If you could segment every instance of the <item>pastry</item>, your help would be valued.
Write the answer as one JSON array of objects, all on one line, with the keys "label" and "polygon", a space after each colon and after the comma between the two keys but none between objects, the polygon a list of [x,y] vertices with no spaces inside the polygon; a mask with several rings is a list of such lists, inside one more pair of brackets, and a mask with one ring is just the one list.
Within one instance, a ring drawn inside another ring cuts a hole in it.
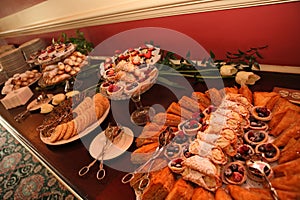
[{"label": "pastry", "polygon": [[162,131],[144,131],[146,132],[142,132],[142,134],[137,138],[136,138],[135,142],[137,147],[140,147],[147,144],[151,143],[156,142],[158,141],[158,137],[161,132]]},{"label": "pastry", "polygon": [[284,151],[282,151],[281,155],[278,161],[279,164],[283,163],[296,159],[300,158],[300,139],[298,139],[292,147],[291,145],[288,149],[284,149]]},{"label": "pastry", "polygon": [[137,149],[133,152],[132,151],[131,158],[131,162],[135,164],[140,164],[144,163],[149,159],[150,159],[154,152],[158,146],[158,142],[154,143],[153,143],[145,145]]},{"label": "pastry", "polygon": [[276,136],[280,135],[282,131],[290,126],[295,120],[300,118],[300,114],[296,111],[294,110],[288,109],[286,113],[283,116],[282,120],[270,130],[270,134]]},{"label": "pastry", "polygon": [[222,173],[222,178],[223,182],[227,184],[231,184],[242,185],[246,180],[247,179],[246,170],[245,166],[240,162],[231,162],[224,166]]},{"label": "pastry", "polygon": [[205,175],[212,176],[216,176],[219,174],[218,169],[208,158],[206,158],[195,155],[195,156],[190,157],[186,159],[182,162],[182,165],[186,167],[199,172]]},{"label": "pastry", "polygon": [[219,91],[222,92],[221,90],[223,90],[225,93],[226,94],[230,93],[237,94],[239,93],[239,89],[235,86],[233,87],[226,87],[222,89]]},{"label": "pastry", "polygon": [[209,191],[208,191],[201,187],[196,187],[198,188],[194,189],[194,194],[193,192],[191,200],[213,200],[215,199],[213,193]]},{"label": "pastry", "polygon": [[278,112],[275,114],[273,114],[272,118],[268,123],[268,125],[269,129],[273,129],[282,119],[285,114],[285,112]]},{"label": "pastry", "polygon": [[261,130],[251,130],[247,131],[244,135],[244,138],[246,142],[247,143],[251,145],[251,146],[255,146],[259,144],[261,144],[267,142],[268,138],[268,132]]},{"label": "pastry", "polygon": [[223,188],[221,187],[217,189],[215,195],[215,200],[232,200],[231,196],[230,196],[226,190]]},{"label": "pastry", "polygon": [[200,105],[201,104],[203,107],[207,107],[212,104],[211,103],[211,102],[208,96],[205,94],[201,92],[194,92],[192,93],[192,97],[195,101],[196,99]]},{"label": "pastry", "polygon": [[234,200],[248,200],[252,199],[259,200],[273,200],[273,198],[269,192],[265,190],[264,191],[266,192],[259,191],[261,192],[256,191],[252,191],[243,187],[235,185],[227,185],[227,188],[230,194]]},{"label": "pastry", "polygon": [[216,88],[212,88],[208,90],[204,93],[210,98],[211,102],[211,104],[215,105],[216,106],[220,105],[222,101],[224,96],[224,92],[219,92]]},{"label": "pastry", "polygon": [[174,102],[168,107],[168,108],[166,112],[169,113],[170,113],[180,116],[184,119],[189,119],[192,115],[194,113],[180,106],[178,103]]},{"label": "pastry", "polygon": [[276,190],[279,197],[279,199],[286,200],[293,200],[297,199],[296,200],[300,199],[300,192],[298,191],[299,192],[294,192],[282,190],[276,189],[278,190]]},{"label": "pastry", "polygon": [[181,121],[181,117],[173,114],[167,113],[158,113],[153,117],[152,122],[157,123],[159,125],[169,126],[173,127],[177,127],[178,125]]},{"label": "pastry", "polygon": [[279,159],[280,155],[280,151],[277,146],[271,143],[263,143],[256,146],[255,151],[257,154],[261,154],[264,159],[265,160],[270,163],[275,161]]},{"label": "pastry", "polygon": [[270,121],[272,118],[272,114],[270,110],[265,107],[259,106],[254,106],[251,110],[251,115],[258,120],[263,121]]},{"label": "pastry", "polygon": [[174,186],[168,195],[165,199],[166,200],[179,200],[177,199],[186,200],[190,200],[192,197],[194,188],[193,190],[193,187],[191,185],[181,178],[175,182]]},{"label": "pastry", "polygon": [[276,96],[279,96],[278,93],[274,92],[254,92],[253,95],[254,106],[264,106],[262,107],[266,106],[267,102],[271,99]]},{"label": "pastry", "polygon": [[272,143],[278,147],[284,147],[288,143],[289,139],[293,137],[297,139],[300,138],[300,120],[298,119],[286,129],[277,137],[275,139]]},{"label": "pastry", "polygon": [[64,99],[65,101],[65,96],[66,98],[65,94],[61,93],[59,94],[57,94],[52,97],[52,103],[53,105],[57,105],[63,101]]},{"label": "pastry", "polygon": [[300,158],[293,160],[285,163],[274,166],[273,169],[275,177],[288,176],[294,175],[295,174],[299,174],[300,172]]},{"label": "pastry", "polygon": [[191,111],[193,113],[200,112],[202,111],[201,108],[199,108],[198,102],[191,98],[186,96],[183,96],[178,102],[181,107]]},{"label": "pastry", "polygon": [[181,158],[176,158],[174,159],[170,161],[169,160],[168,166],[172,172],[176,173],[177,174],[181,174],[184,170],[185,167],[184,167],[182,163],[183,163],[183,159]]},{"label": "pastry", "polygon": [[219,164],[224,164],[227,162],[227,158],[224,154],[221,148],[208,143],[204,142],[200,140],[195,140],[190,144],[189,148],[189,152],[190,152],[193,154],[197,155],[211,159],[214,163]]},{"label": "pastry", "polygon": [[168,167],[166,167],[161,170],[154,172],[151,175],[151,180],[149,185],[143,192],[141,196],[141,199],[144,200],[164,200],[168,195],[174,186],[175,183],[175,179],[172,173]]},{"label": "pastry", "polygon": [[250,103],[254,102],[253,101],[253,95],[251,91],[248,87],[247,85],[241,85],[240,90],[239,88],[238,93],[245,97],[249,102]]},{"label": "pastry", "polygon": [[300,174],[294,174],[292,175],[280,177],[275,178],[271,180],[271,183],[274,188],[287,191],[299,192],[300,190]]}]

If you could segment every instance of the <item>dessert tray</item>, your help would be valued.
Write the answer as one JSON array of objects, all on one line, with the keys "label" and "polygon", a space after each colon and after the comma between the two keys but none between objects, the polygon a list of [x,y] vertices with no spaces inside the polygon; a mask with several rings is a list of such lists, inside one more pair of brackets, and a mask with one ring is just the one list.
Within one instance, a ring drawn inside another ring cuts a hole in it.
[{"label": "dessert tray", "polygon": [[42,74],[36,70],[31,70],[33,71],[27,71],[23,73],[19,74],[19,73],[10,78],[5,82],[1,92],[3,95],[13,91],[22,87],[29,86],[30,86],[36,82],[41,78]]},{"label": "dessert tray", "polygon": [[151,45],[147,45],[134,49],[128,49],[122,53],[116,55],[110,58],[106,58],[106,60],[100,64],[100,74],[104,80],[100,86],[100,92],[104,95],[113,100],[120,100],[129,99],[133,93],[138,92],[143,93],[150,89],[156,81],[159,72],[155,65],[160,59],[160,49]]},{"label": "dessert tray", "polygon": [[71,78],[72,77],[76,76],[76,75],[81,69],[83,67],[88,63],[87,58],[85,55],[77,51],[71,52],[68,56],[61,58],[54,63],[49,65],[43,66],[42,69],[42,76],[38,83],[41,87],[45,87],[54,85],[62,82]]},{"label": "dessert tray", "polygon": [[[150,177],[149,184],[145,187],[141,187],[141,182],[137,179],[133,178],[130,183],[139,199],[147,199],[156,195],[160,199],[168,199],[182,194],[186,199],[196,198],[198,194],[207,195],[223,200],[227,196],[233,199],[238,199],[238,195],[242,194],[250,198],[273,199],[297,199],[300,195],[296,192],[300,171],[294,168],[293,173],[287,173],[286,168],[292,169],[295,164],[300,162],[298,152],[300,141],[295,131],[299,129],[300,108],[282,97],[277,92],[251,92],[247,86],[243,86],[239,89],[235,87],[218,90],[214,88],[208,90],[204,93],[194,91],[190,97],[184,96],[177,102],[173,102],[164,113],[156,113],[151,122],[146,125],[135,141],[137,148],[131,155],[131,161],[135,164],[141,164],[141,167],[147,169],[147,173],[141,173],[138,177]],[[175,135],[159,158],[149,163],[160,144],[160,135],[167,130]],[[220,189],[224,192],[222,198],[217,198]],[[272,182],[273,188],[268,184]],[[179,188],[185,188],[184,192]],[[160,190],[160,196],[156,192]]]},{"label": "dessert tray", "polygon": [[[105,154],[104,155],[103,160],[109,160],[117,157],[124,153],[131,145],[134,139],[134,135],[132,131],[128,128],[123,126],[124,132],[120,140],[112,145],[110,146],[109,144],[107,145],[111,147],[107,149]],[[105,145],[106,139],[106,137],[103,131],[96,136],[90,145],[89,151],[91,156],[96,159],[100,159],[98,154],[101,154],[102,148],[103,150],[102,146]],[[108,142],[111,143],[111,141]]]},{"label": "dessert tray", "polygon": [[27,63],[31,64],[33,63],[37,65],[49,65],[57,62],[67,57],[72,54],[75,51],[76,47],[77,46],[71,43],[66,44],[62,43],[56,43],[48,46],[44,49],[33,53],[31,54],[27,61]]}]

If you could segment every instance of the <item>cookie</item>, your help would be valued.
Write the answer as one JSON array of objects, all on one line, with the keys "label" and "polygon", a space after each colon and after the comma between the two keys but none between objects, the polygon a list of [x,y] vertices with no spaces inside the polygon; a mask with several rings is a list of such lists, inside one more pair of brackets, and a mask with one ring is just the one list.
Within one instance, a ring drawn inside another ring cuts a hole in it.
[{"label": "cookie", "polygon": [[57,141],[62,131],[62,127],[63,129],[62,125],[58,125],[54,130],[50,137],[50,142],[52,143]]},{"label": "cookie", "polygon": [[64,140],[66,140],[70,138],[71,138],[74,128],[74,121],[72,120],[73,121],[69,121],[67,124],[67,128],[66,132],[63,137]]}]

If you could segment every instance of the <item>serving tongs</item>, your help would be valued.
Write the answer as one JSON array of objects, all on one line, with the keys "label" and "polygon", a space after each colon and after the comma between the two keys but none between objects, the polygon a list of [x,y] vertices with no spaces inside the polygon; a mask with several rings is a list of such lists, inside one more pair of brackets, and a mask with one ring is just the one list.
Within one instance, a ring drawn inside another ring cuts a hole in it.
[{"label": "serving tongs", "polygon": [[[271,169],[267,163],[266,164],[266,165],[261,164],[257,163],[261,161],[256,161],[250,160],[246,163],[249,169],[250,169],[250,173],[257,174],[258,174],[262,177],[263,177],[266,182],[267,182],[269,190],[271,191],[272,196],[274,200],[279,200],[278,194],[276,190],[272,185],[269,179],[264,170],[264,169],[266,166],[270,169],[269,170]],[[255,172],[253,171],[256,170]]]},{"label": "serving tongs", "polygon": [[[118,134],[115,134],[114,131],[114,127],[109,123],[108,127],[107,128],[104,133],[106,137],[104,145],[102,148],[102,150],[98,155],[89,165],[82,167],[79,171],[79,176],[83,176],[88,173],[91,167],[100,159],[99,169],[97,172],[96,177],[99,181],[100,180],[104,179],[106,172],[104,168],[104,156],[106,152],[112,145],[115,139],[120,133],[122,131],[124,131],[122,127],[118,125],[119,129],[118,130]],[[111,141],[110,143],[108,142]]]},{"label": "serving tongs", "polygon": [[36,99],[36,102],[28,107],[27,106],[26,110],[20,113],[14,117],[14,120],[17,122],[19,122],[26,117],[27,117],[30,112],[31,109],[37,105],[42,104],[48,101],[49,97],[44,93],[40,94]]},{"label": "serving tongs", "polygon": [[[175,136],[171,128],[170,127],[166,127],[166,129],[161,132],[158,139],[159,145],[156,149],[152,156],[142,165],[134,171],[126,174],[121,180],[123,184],[124,184],[128,183],[134,179],[137,174],[141,173],[145,173],[141,178],[136,181],[136,183],[139,182],[139,184],[138,188],[142,191],[149,186],[150,182],[150,173],[154,163],[155,159],[158,158],[165,149],[170,142],[174,137]],[[147,166],[148,166],[147,170],[143,169]]]}]

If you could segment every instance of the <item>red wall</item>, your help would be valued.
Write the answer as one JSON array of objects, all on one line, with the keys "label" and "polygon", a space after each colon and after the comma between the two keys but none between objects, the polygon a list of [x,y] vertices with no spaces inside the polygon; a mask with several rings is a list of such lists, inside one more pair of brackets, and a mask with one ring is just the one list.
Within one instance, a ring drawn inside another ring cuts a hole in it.
[{"label": "red wall", "polygon": [[[300,2],[286,3],[267,6],[263,6],[201,13],[177,16],[135,21],[90,27],[79,29],[84,32],[87,39],[91,41],[96,45],[108,38],[116,34],[126,30],[142,27],[161,27],[175,30],[184,34],[192,38],[202,45],[207,51],[211,50],[216,54],[217,58],[224,58],[226,51],[235,51],[238,49],[245,50],[252,47],[268,45],[269,47],[261,52],[265,58],[260,63],[268,64],[283,65],[300,66],[300,50],[299,46],[300,42],[300,28],[299,24],[300,18]],[[7,39],[8,43],[20,44],[32,38],[41,37],[49,41],[53,38],[57,38],[63,31],[70,35],[74,35],[75,30],[69,30],[38,35],[27,36]]]}]

